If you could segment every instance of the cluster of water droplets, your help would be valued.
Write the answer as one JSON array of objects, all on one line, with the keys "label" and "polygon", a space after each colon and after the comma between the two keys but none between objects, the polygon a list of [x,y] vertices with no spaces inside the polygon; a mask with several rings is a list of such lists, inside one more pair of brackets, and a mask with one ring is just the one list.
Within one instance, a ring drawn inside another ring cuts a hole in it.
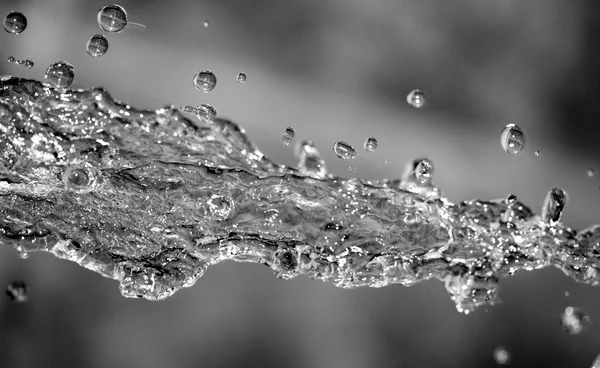
[{"label": "cluster of water droplets", "polygon": [[[375,181],[331,176],[312,141],[300,141],[295,149],[299,162],[297,168],[281,167],[265,157],[248,139],[242,128],[229,121],[217,118],[207,125],[203,120],[190,120],[174,106],[153,111],[136,109],[116,101],[102,88],[72,91],[18,78],[3,77],[0,83],[0,242],[15,246],[23,255],[43,250],[119,281],[122,295],[156,300],[166,298],[181,288],[191,286],[210,266],[225,260],[265,263],[280,277],[288,279],[300,275],[327,281],[339,287],[381,287],[393,284],[409,286],[432,277],[443,281],[459,311],[469,312],[482,305],[495,303],[499,280],[516,272],[555,265],[577,281],[595,285],[600,281],[600,226],[576,232],[560,222],[568,197],[559,187],[550,191],[539,216],[514,196],[492,201],[472,200],[454,204],[446,200],[433,181],[433,164],[427,158],[410,161],[400,179]],[[357,153],[351,146],[340,143],[337,147],[341,156],[350,158]],[[63,86],[64,73],[57,73],[57,86]]]},{"label": "cluster of water droplets", "polygon": [[23,66],[27,69],[32,69],[34,65],[34,62],[30,59],[26,59],[24,60],[16,58],[12,56],[9,56],[7,59],[8,62],[11,63]]}]

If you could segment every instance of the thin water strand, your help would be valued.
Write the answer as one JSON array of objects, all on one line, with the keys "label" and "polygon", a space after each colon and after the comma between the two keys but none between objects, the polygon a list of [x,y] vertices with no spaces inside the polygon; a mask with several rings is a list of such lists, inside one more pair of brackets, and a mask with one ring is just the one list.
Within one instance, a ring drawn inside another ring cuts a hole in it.
[{"label": "thin water strand", "polygon": [[21,255],[43,250],[118,281],[123,296],[159,300],[195,283],[209,267],[225,260],[264,263],[272,268],[276,276],[287,279],[303,275],[346,288],[381,287],[394,284],[409,286],[433,278],[443,281],[458,310],[466,313],[497,301],[498,282],[517,272],[555,266],[579,282],[596,285],[600,282],[600,225],[577,232],[561,224],[560,190],[551,190],[552,201],[541,217],[513,196],[497,200],[470,200],[454,204],[444,198],[433,182],[422,184],[414,173],[422,159],[410,161],[401,180],[370,181],[353,178],[347,179],[329,175],[317,149],[309,140],[298,145],[299,168],[282,167],[265,157],[249,140],[240,126],[218,117],[212,124],[200,124],[187,118],[174,105],[154,111],[140,110],[116,101],[102,88],[72,91],[47,87],[36,81],[3,76],[0,82],[0,243],[14,246]]}]

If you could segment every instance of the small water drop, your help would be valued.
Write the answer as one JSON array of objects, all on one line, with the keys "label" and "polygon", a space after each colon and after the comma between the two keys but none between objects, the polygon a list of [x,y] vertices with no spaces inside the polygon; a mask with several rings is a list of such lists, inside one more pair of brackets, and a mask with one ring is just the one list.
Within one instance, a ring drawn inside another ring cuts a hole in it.
[{"label": "small water drop", "polygon": [[563,213],[566,203],[568,199],[567,193],[563,190],[559,188],[552,188],[548,193],[545,199],[544,204],[542,208],[541,214],[542,220],[546,222],[551,224],[559,221]]},{"label": "small water drop", "polygon": [[217,114],[217,110],[212,106],[208,104],[202,104],[196,108],[196,115],[202,122],[207,123],[213,123],[215,118]]},{"label": "small water drop", "polygon": [[377,139],[373,137],[370,137],[366,139],[364,145],[364,149],[369,152],[374,152],[376,149],[378,145],[378,143]]},{"label": "small water drop", "polygon": [[535,156],[539,157],[541,153],[538,149],[536,152],[535,150]]},{"label": "small water drop", "polygon": [[30,59],[28,59],[25,61],[25,65],[26,69],[32,69],[34,65],[34,62]]},{"label": "small water drop", "polygon": [[10,63],[14,63],[16,62],[16,58],[12,56],[9,56],[7,59],[8,62]]},{"label": "small water drop", "polygon": [[509,363],[510,361],[510,354],[508,350],[504,347],[500,346],[495,349],[494,354],[494,359],[498,365],[505,365]]},{"label": "small water drop", "polygon": [[64,61],[60,61],[52,64],[47,68],[45,75],[45,81],[53,87],[58,88],[68,88],[72,84],[74,77],[74,67],[69,63]]},{"label": "small water drop", "polygon": [[430,160],[426,159],[422,159],[418,164],[415,170],[415,175],[418,181],[423,184],[431,183],[434,167]]},{"label": "small water drop", "polygon": [[503,150],[507,153],[515,155],[519,154],[524,149],[525,145],[525,136],[523,130],[515,124],[508,124],[503,130],[501,134],[501,143]]},{"label": "small water drop", "polygon": [[22,13],[13,11],[8,14],[4,19],[3,24],[5,31],[12,34],[19,34],[23,32],[27,26],[27,19]]},{"label": "small water drop", "polygon": [[295,130],[291,127],[287,127],[282,136],[282,143],[284,146],[288,146],[291,143],[295,136]]},{"label": "small water drop", "polygon": [[210,21],[206,20],[203,22],[203,26],[206,28],[210,27],[209,26],[209,22]]},{"label": "small water drop", "polygon": [[357,151],[349,144],[343,141],[336,141],[333,146],[333,150],[337,157],[344,160],[353,159],[357,156]]},{"label": "small water drop", "polygon": [[565,297],[568,297],[566,298],[570,297],[570,295],[569,291],[567,291],[564,293]]},{"label": "small water drop", "polygon": [[595,173],[594,169],[590,168],[589,170],[588,168],[587,174],[589,178],[594,177],[594,173]]},{"label": "small water drop", "polygon": [[109,43],[108,39],[104,36],[99,34],[92,36],[88,41],[86,46],[86,50],[89,55],[93,57],[99,57],[104,55],[107,51],[109,47]]},{"label": "small water drop", "polygon": [[319,152],[312,142],[307,140],[298,143],[295,152],[299,160],[298,169],[300,173],[320,179],[324,179],[327,174],[327,170],[325,162],[320,156]]},{"label": "small water drop", "polygon": [[193,79],[193,83],[196,88],[197,89],[206,93],[212,91],[215,87],[217,83],[217,79],[214,73],[209,70],[202,70],[195,75]]},{"label": "small water drop", "polygon": [[408,94],[406,100],[407,98],[407,103],[411,106],[418,109],[424,107],[426,103],[426,98],[427,100],[426,94],[422,91],[418,89],[415,89]]},{"label": "small water drop", "polygon": [[128,23],[127,14],[124,8],[116,4],[108,5],[100,9],[97,15],[97,20],[98,24],[103,31],[118,33],[122,31],[126,27]]},{"label": "small water drop", "polygon": [[237,75],[237,81],[240,83],[245,83],[247,78],[247,75],[245,73],[241,72]]},{"label": "small water drop", "polygon": [[28,296],[27,293],[27,284],[23,281],[14,281],[8,285],[7,284],[6,292],[8,299],[12,302],[17,302],[15,303],[23,302],[27,301]]},{"label": "small water drop", "polygon": [[561,325],[564,331],[571,335],[575,335],[581,333],[585,329],[591,324],[591,320],[588,314],[580,308],[568,306],[564,311],[561,316]]}]

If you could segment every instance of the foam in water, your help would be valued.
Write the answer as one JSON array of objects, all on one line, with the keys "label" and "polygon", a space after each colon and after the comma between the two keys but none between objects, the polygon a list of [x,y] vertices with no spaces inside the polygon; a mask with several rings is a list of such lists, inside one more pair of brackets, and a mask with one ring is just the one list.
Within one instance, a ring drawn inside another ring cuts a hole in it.
[{"label": "foam in water", "polygon": [[541,218],[514,196],[497,200],[468,200],[453,205],[432,182],[420,183],[414,172],[421,160],[410,161],[401,180],[371,181],[353,178],[347,179],[330,175],[316,147],[309,140],[298,144],[299,168],[281,167],[264,156],[249,140],[240,126],[220,118],[210,124],[189,120],[174,106],[153,111],[136,109],[116,101],[102,88],[75,91],[57,90],[35,81],[4,76],[0,81],[0,243],[15,246],[20,255],[43,250],[118,281],[122,295],[153,300],[165,299],[182,288],[192,286],[208,267],[225,260],[262,263],[271,267],[277,276],[286,279],[304,275],[345,288],[380,287],[396,284],[408,286],[433,278],[443,281],[459,311],[468,312],[497,300],[498,281],[516,272],[555,266],[579,282],[595,285],[599,283],[600,225],[578,232],[559,222],[565,202],[560,190],[553,190]]}]

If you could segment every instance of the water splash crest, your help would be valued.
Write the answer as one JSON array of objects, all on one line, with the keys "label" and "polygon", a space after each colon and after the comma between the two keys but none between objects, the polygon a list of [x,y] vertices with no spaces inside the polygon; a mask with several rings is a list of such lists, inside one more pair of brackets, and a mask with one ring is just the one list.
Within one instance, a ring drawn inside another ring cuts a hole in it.
[{"label": "water splash crest", "polygon": [[363,286],[380,287],[395,284],[408,286],[434,277],[444,282],[459,311],[468,312],[481,305],[495,302],[499,280],[520,270],[531,270],[555,265],[577,281],[595,285],[599,283],[600,225],[578,232],[559,223],[567,196],[559,187],[551,190],[539,217],[514,196],[492,201],[471,200],[452,205],[430,181],[417,180],[415,173],[419,160],[409,164],[402,180],[371,181],[339,178],[326,173],[325,163],[311,142],[304,142],[299,150],[299,168],[280,167],[268,159],[251,143],[238,125],[219,118],[211,124],[190,120],[173,106],[155,111],[138,110],[112,99],[104,89],[58,91],[32,80],[4,77],[0,78],[0,242],[14,245],[22,258],[35,251],[45,251],[116,280],[124,296],[159,300],[195,283],[209,266],[227,260],[264,263],[272,268],[278,277],[288,279],[301,274],[346,288]]}]

